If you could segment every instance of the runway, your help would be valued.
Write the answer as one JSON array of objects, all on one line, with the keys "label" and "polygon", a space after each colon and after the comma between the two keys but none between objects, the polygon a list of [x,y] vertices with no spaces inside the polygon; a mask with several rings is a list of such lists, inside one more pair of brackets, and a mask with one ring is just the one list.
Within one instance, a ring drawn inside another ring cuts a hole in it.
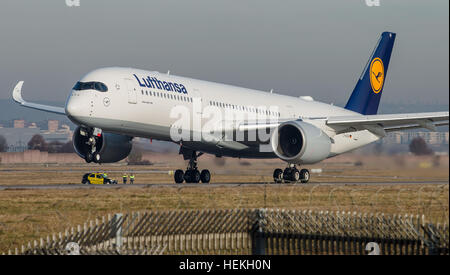
[{"label": "runway", "polygon": [[125,184],[109,185],[94,185],[72,184],[48,185],[0,185],[0,191],[7,190],[47,190],[58,189],[62,190],[91,189],[111,189],[134,188],[212,188],[237,187],[235,188],[244,187],[261,187],[265,186],[267,187],[294,186],[298,188],[316,186],[328,186],[332,187],[341,186],[356,186],[360,185],[364,186],[377,185],[440,185],[450,184],[448,181],[401,181],[397,182],[357,182],[315,183],[309,183],[305,184],[299,183],[289,183],[277,184],[273,182],[244,182],[234,183],[230,182],[224,183],[216,183],[204,184],[200,183],[194,184],[188,184],[162,183],[123,185]]}]

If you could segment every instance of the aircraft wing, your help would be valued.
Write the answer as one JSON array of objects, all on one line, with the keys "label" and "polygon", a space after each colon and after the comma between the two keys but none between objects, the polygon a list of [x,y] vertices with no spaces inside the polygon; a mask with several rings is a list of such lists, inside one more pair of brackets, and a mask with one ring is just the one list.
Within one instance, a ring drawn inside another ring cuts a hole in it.
[{"label": "aircraft wing", "polygon": [[338,133],[350,132],[351,131],[367,129],[367,130],[378,129],[386,132],[419,128],[424,128],[432,131],[436,131],[436,126],[449,125],[449,112],[428,112],[426,113],[414,113],[396,114],[374,115],[350,116],[343,116],[329,117],[326,122],[327,125],[336,129]]},{"label": "aircraft wing", "polygon": [[[368,130],[380,136],[385,136],[387,132],[420,128],[424,128],[432,131],[436,131],[436,126],[443,126],[449,124],[449,112],[428,112],[426,113],[413,113],[397,114],[375,115],[340,116],[329,117],[325,120],[325,124],[333,129],[338,134],[363,130]],[[244,131],[264,129],[272,129],[278,127],[278,125],[289,120],[282,120],[278,122],[262,123],[251,123],[241,124],[234,128],[234,130]]]},{"label": "aircraft wing", "polygon": [[22,97],[22,88],[24,81],[19,81],[21,82],[18,82],[13,91],[13,97],[14,101],[25,107],[44,111],[59,114],[65,115],[65,108],[46,105],[34,103],[32,103],[25,101]]}]

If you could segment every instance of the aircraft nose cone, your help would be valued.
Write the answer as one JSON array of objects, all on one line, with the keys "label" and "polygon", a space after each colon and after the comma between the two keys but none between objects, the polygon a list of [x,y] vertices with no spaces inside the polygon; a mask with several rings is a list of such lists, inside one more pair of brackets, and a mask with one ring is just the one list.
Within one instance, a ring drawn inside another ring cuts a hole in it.
[{"label": "aircraft nose cone", "polygon": [[75,100],[69,99],[67,103],[66,102],[65,110],[67,115],[72,117],[76,117],[80,113],[79,106],[73,101]]},{"label": "aircraft nose cone", "polygon": [[65,111],[68,117],[72,119],[73,120],[85,116],[89,112],[88,107],[86,104],[83,104],[83,100],[80,98],[76,96],[72,96],[66,101]]}]

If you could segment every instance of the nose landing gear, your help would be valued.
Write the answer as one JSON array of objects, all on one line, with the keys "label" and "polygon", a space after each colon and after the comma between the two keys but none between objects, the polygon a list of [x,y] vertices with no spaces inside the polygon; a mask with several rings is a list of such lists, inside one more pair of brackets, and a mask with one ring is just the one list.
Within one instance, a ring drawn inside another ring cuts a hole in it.
[{"label": "nose landing gear", "polygon": [[95,160],[94,156],[96,151],[96,138],[92,136],[90,137],[89,137],[87,142],[86,143],[88,149],[85,155],[85,161],[88,163],[90,163]]},{"label": "nose landing gear", "polygon": [[209,183],[211,178],[211,174],[210,174],[209,170],[205,169],[200,172],[198,169],[197,162],[197,158],[201,156],[203,153],[197,153],[196,151],[192,151],[192,155],[190,157],[188,166],[185,172],[182,171],[184,170],[176,170],[174,174],[174,179],[177,184],[180,184],[184,182],[189,183],[199,183],[200,181],[203,183]]},{"label": "nose landing gear", "polygon": [[310,178],[310,174],[309,170],[305,169],[298,170],[296,166],[294,164],[290,164],[287,168],[284,169],[284,171],[281,169],[275,169],[273,174],[274,182],[277,183],[281,183],[284,181],[285,183],[296,182],[306,183],[308,182]]},{"label": "nose landing gear", "polygon": [[100,155],[97,151],[97,147],[101,147],[101,142],[102,130],[97,128],[93,128],[95,129],[82,129],[80,130],[80,134],[86,138],[86,142],[85,143],[87,147],[84,158],[87,163],[95,162],[96,163],[100,163],[101,159]]}]

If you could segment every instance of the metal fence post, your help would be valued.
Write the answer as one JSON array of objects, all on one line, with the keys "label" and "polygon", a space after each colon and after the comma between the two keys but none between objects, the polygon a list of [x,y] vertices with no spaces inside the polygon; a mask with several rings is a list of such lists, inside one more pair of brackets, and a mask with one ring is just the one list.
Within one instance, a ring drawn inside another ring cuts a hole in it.
[{"label": "metal fence post", "polygon": [[113,218],[112,221],[112,233],[116,232],[115,233],[115,244],[117,252],[120,254],[120,252],[122,245],[123,240],[122,239],[122,222],[123,214],[119,213],[116,213]]},{"label": "metal fence post", "polygon": [[256,219],[255,224],[256,228],[255,229],[253,233],[252,231],[252,244],[253,242],[252,250],[252,254],[255,255],[266,255],[266,244],[265,227],[264,229],[265,221],[265,209],[259,209],[257,210],[256,211]]}]

